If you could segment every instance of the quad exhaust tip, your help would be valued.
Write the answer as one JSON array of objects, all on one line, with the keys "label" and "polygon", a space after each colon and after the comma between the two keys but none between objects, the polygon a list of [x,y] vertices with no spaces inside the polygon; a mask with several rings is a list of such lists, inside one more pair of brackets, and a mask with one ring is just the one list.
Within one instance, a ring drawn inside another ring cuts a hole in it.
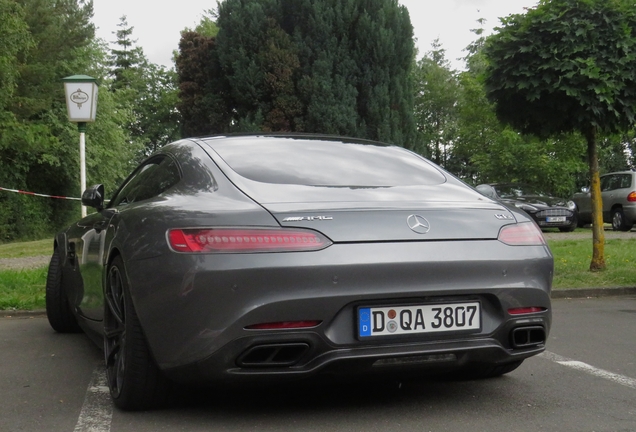
[{"label": "quad exhaust tip", "polygon": [[240,355],[237,360],[237,365],[241,367],[289,367],[299,362],[309,349],[309,344],[305,343],[282,343],[278,344],[270,344],[253,346]]},{"label": "quad exhaust tip", "polygon": [[513,348],[525,348],[540,345],[545,343],[546,336],[544,327],[540,326],[530,326],[526,327],[518,327],[512,330],[511,335],[511,341]]}]

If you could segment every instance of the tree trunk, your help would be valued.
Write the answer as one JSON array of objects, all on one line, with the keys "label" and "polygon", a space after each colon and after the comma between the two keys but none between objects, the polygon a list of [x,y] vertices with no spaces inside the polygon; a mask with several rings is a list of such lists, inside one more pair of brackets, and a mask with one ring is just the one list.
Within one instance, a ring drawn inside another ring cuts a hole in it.
[{"label": "tree trunk", "polygon": [[588,148],[588,154],[590,181],[590,187],[592,211],[593,247],[593,251],[592,260],[590,264],[590,271],[597,271],[604,270],[606,266],[604,255],[604,245],[605,241],[603,224],[602,209],[602,198],[601,196],[596,137],[597,131],[595,127],[592,127],[585,132]]}]

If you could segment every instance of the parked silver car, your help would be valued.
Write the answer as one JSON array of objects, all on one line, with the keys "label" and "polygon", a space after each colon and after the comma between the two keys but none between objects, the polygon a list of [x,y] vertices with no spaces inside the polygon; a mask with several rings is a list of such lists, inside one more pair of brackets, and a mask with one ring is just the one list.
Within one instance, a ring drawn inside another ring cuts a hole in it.
[{"label": "parked silver car", "polygon": [[[632,171],[623,171],[611,173],[601,176],[600,181],[603,210],[603,220],[606,224],[611,222],[612,226],[615,231],[630,231],[636,221],[636,172]],[[579,215],[579,224],[592,223],[592,215],[591,196],[589,188],[585,187],[581,191],[573,196],[573,200],[578,207]]]}]

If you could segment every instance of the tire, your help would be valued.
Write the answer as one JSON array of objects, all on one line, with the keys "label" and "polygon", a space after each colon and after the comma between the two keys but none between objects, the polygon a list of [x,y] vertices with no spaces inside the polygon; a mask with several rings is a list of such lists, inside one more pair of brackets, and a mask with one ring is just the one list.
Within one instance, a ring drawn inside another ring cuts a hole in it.
[{"label": "tire", "polygon": [[168,393],[169,382],[162,374],[153,360],[133,304],[123,263],[120,257],[116,257],[108,269],[107,281],[105,289],[104,340],[104,349],[109,390],[114,404],[119,408],[125,410],[144,410],[161,407],[165,404]]},{"label": "tire", "polygon": [[48,270],[46,284],[45,298],[47,317],[52,328],[59,333],[75,333],[81,331],[79,326],[70,306],[63,282],[62,277],[61,258],[59,250],[56,247],[51,258]]},{"label": "tire", "polygon": [[517,369],[523,362],[522,360],[517,361],[501,365],[488,365],[468,368],[459,374],[459,378],[463,380],[485,379],[497,377],[511,372]]},{"label": "tire", "polygon": [[629,231],[632,229],[633,223],[629,223],[627,222],[622,208],[616,208],[612,210],[612,227],[614,231]]}]

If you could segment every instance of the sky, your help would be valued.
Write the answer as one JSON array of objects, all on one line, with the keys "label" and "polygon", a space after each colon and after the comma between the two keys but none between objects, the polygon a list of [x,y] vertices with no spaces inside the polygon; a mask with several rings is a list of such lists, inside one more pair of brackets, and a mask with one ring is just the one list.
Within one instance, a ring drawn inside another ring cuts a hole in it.
[{"label": "sky", "polygon": [[[160,2],[155,3],[144,0],[94,0],[94,23],[97,28],[97,36],[108,42],[116,41],[115,33],[120,17],[126,15],[129,26],[134,27],[133,37],[142,48],[149,61],[169,68],[173,67],[172,52],[177,49],[181,31],[185,28],[194,28],[201,19],[206,10],[216,8],[216,0],[180,0],[174,3]],[[464,48],[474,40],[475,36],[470,30],[478,27],[477,20],[481,18],[487,19],[485,25],[486,34],[490,34],[493,28],[499,25],[499,18],[518,13],[523,13],[525,8],[537,6],[538,0],[399,0],[409,11],[419,52],[418,59],[431,49],[431,42],[437,38],[446,50],[447,57],[454,69],[463,69],[463,61],[457,59],[465,56]]]}]

